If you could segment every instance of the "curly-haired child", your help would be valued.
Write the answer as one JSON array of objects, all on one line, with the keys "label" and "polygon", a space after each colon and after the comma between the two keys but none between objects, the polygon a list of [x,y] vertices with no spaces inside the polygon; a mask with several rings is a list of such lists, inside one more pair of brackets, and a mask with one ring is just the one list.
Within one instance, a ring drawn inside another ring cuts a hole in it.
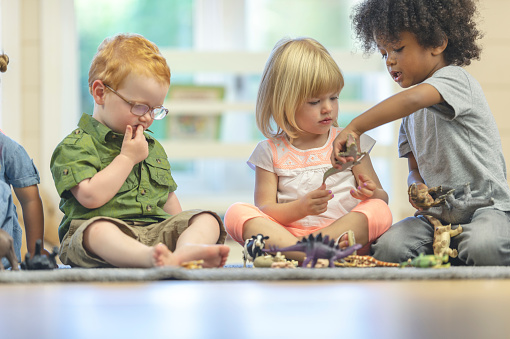
[{"label": "curly-haired child", "polygon": [[[370,244],[391,225],[392,217],[387,203],[389,195],[383,190],[368,154],[361,160],[361,164],[331,176],[323,183],[323,175],[331,166],[329,160],[332,149],[332,142],[341,129],[337,127],[338,107],[338,96],[344,84],[340,69],[326,49],[314,39],[309,38],[281,39],[274,47],[264,70],[257,98],[256,114],[258,127],[268,139],[259,143],[247,162],[256,172],[255,195],[255,205],[236,203],[227,210],[225,217],[225,225],[232,238],[242,244],[246,240],[259,233],[269,237],[267,244],[282,247],[294,244],[305,235],[322,233],[333,239],[339,239],[342,247],[348,244],[342,234],[351,229],[354,233],[356,242],[366,246],[359,251],[367,250]],[[369,152],[375,143],[371,137],[363,136],[361,140],[361,150]],[[285,254],[290,259],[303,260],[303,253],[291,252]]]},{"label": "curly-haired child", "polygon": [[[465,184],[470,183],[473,197],[486,197],[492,194],[494,206],[477,209],[470,222],[462,225],[463,232],[452,240],[452,246],[458,248],[458,257],[462,263],[469,265],[510,265],[510,191],[506,178],[506,167],[497,126],[480,85],[462,66],[469,65],[472,59],[479,59],[481,49],[476,41],[482,36],[475,23],[477,12],[474,0],[364,0],[355,7],[352,16],[354,30],[366,53],[378,50],[385,61],[390,76],[405,90],[388,98],[354,119],[335,140],[332,162],[348,160],[337,155],[345,143],[347,132],[359,136],[366,131],[389,122],[402,118],[398,142],[399,156],[408,159],[409,170],[408,185],[415,183],[422,189],[443,185],[455,189],[455,195],[461,195]],[[384,261],[401,262],[422,253],[432,254],[434,227],[422,216],[407,218],[393,225],[372,247],[375,257]]]}]

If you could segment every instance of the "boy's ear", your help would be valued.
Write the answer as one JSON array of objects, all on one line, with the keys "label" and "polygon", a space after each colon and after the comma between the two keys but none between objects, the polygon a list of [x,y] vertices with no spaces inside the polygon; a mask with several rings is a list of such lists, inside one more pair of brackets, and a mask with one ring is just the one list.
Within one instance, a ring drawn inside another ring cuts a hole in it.
[{"label": "boy's ear", "polygon": [[95,80],[92,84],[91,89],[91,93],[94,99],[95,103],[99,105],[103,105],[105,100],[105,92],[106,88],[102,81],[100,80]]},{"label": "boy's ear", "polygon": [[448,39],[445,37],[443,40],[442,44],[438,46],[433,48],[432,50],[432,54],[435,56],[440,55],[446,48],[448,44]]}]

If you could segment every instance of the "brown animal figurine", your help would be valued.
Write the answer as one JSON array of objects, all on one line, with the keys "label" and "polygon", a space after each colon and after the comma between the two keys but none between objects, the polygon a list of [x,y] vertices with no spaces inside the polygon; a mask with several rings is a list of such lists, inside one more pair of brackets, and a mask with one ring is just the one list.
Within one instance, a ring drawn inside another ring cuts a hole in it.
[{"label": "brown animal figurine", "polygon": [[[0,258],[6,257],[10,263],[13,270],[19,270],[18,263],[14,249],[13,242],[13,238],[4,230],[0,229]],[[0,270],[4,270],[5,269],[0,259]]]},{"label": "brown animal figurine", "polygon": [[433,247],[434,255],[442,257],[445,255],[447,255],[453,258],[457,257],[458,253],[456,249],[450,249],[451,238],[461,233],[462,233],[463,229],[460,225],[454,230],[451,229],[451,224],[447,225],[442,225],[439,220],[431,216],[425,216],[434,227],[434,234]]},{"label": "brown animal figurine", "polygon": [[445,204],[447,196],[453,194],[454,190],[450,190],[443,194],[443,190],[442,186],[439,186],[426,189],[421,189],[414,183],[408,187],[408,192],[409,198],[413,201],[416,206],[421,208],[428,209],[428,208]]}]

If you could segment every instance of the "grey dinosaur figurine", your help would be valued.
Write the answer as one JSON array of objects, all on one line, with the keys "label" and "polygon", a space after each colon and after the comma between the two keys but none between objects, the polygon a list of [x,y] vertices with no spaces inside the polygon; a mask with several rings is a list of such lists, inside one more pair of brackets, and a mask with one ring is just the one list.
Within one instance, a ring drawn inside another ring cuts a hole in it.
[{"label": "grey dinosaur figurine", "polygon": [[344,163],[338,162],[335,163],[341,167],[339,168],[333,167],[327,170],[324,174],[323,179],[323,183],[325,183],[326,179],[330,176],[337,173],[349,168],[355,165],[360,164],[360,160],[368,153],[366,152],[358,152],[358,148],[354,136],[351,134],[349,134],[346,144],[346,151],[340,152],[337,154],[342,157],[351,157],[355,160]]},{"label": "grey dinosaur figurine", "polygon": [[273,246],[268,249],[263,249],[264,252],[278,252],[295,251],[304,252],[306,257],[302,264],[302,267],[306,267],[311,261],[311,268],[315,267],[318,259],[329,259],[329,267],[335,267],[334,261],[341,259],[350,255],[354,252],[362,247],[359,243],[341,250],[337,244],[336,246],[334,238],[330,240],[328,234],[323,238],[321,232],[316,236],[310,234],[308,238],[305,237],[294,245],[282,248],[280,248]]},{"label": "grey dinosaur figurine", "polygon": [[13,270],[19,270],[18,265],[18,261],[14,249],[13,242],[13,238],[7,232],[0,228],[0,271],[5,269],[1,261],[1,258],[6,257],[10,264]]},{"label": "grey dinosaur figurine", "polygon": [[446,201],[444,205],[439,207],[432,207],[428,210],[416,211],[415,216],[421,215],[430,216],[440,220],[444,224],[465,224],[470,222],[475,211],[480,208],[494,205],[494,200],[492,197],[486,198],[473,198],[471,192],[470,183],[464,185],[464,195],[458,199],[455,198],[454,194],[448,194],[445,199]]},{"label": "grey dinosaur figurine", "polygon": [[32,259],[29,253],[26,254],[25,259],[21,264],[22,270],[46,270],[58,268],[55,257],[57,256],[58,252],[58,248],[56,247],[53,248],[53,252],[49,255],[41,254],[42,249],[43,247],[41,239],[36,240],[34,257],[33,255]]}]

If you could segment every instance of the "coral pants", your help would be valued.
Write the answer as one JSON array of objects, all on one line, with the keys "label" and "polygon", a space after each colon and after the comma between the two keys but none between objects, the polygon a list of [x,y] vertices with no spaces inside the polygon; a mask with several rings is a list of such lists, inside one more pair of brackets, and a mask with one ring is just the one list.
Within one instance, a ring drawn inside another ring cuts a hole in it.
[{"label": "coral pants", "polygon": [[[368,218],[369,243],[362,248],[359,252],[361,254],[367,254],[370,244],[374,241],[381,235],[388,230],[392,223],[392,217],[391,212],[387,204],[383,201],[379,199],[369,199],[359,203],[351,212],[363,213]],[[249,220],[257,217],[261,217],[272,221],[279,224],[278,221],[264,213],[258,208],[253,205],[245,203],[234,203],[227,211],[225,215],[224,222],[227,231],[230,236],[241,245],[244,245],[243,234],[243,228],[245,223]],[[331,219],[329,223],[314,227],[304,227],[300,228],[286,225],[280,225],[288,230],[292,234],[297,237],[306,236],[328,226],[337,220]]]}]

